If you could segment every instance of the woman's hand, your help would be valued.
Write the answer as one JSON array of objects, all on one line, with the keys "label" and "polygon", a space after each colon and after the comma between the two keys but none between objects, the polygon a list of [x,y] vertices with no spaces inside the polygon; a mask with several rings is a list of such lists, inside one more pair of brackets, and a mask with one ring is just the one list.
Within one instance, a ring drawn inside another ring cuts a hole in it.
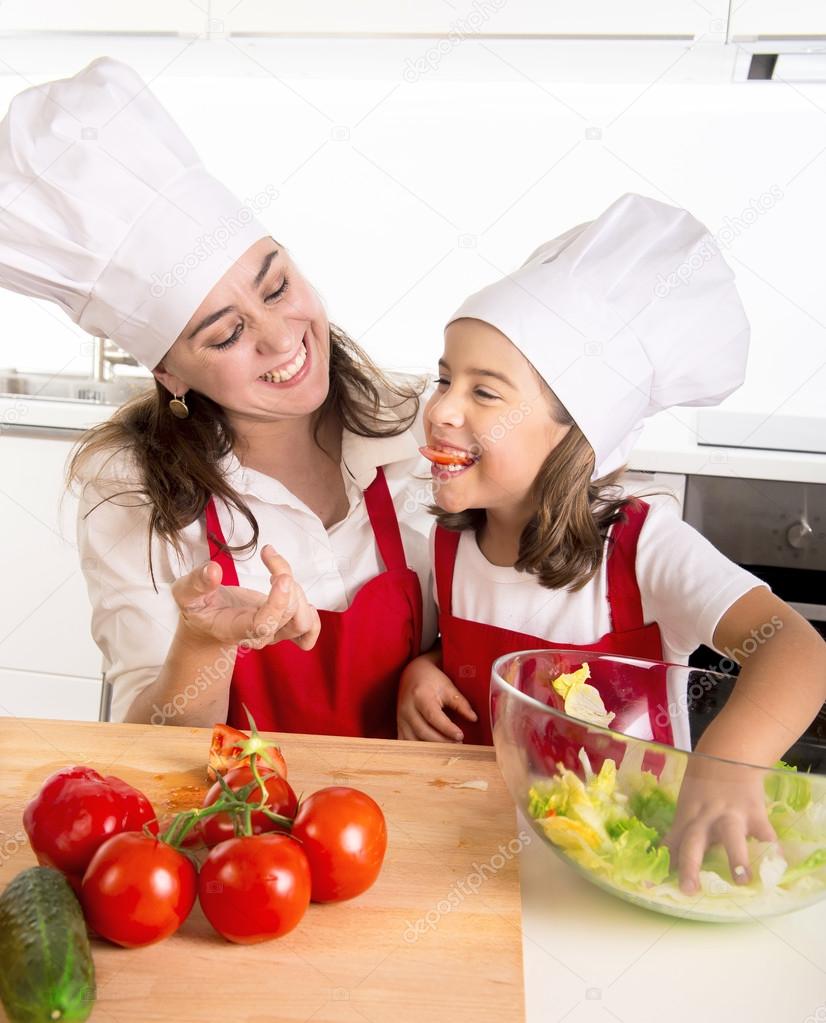
[{"label": "woman's hand", "polygon": [[398,738],[445,742],[451,741],[462,742],[464,737],[462,731],[445,713],[443,708],[447,707],[471,721],[476,721],[478,717],[467,700],[428,654],[418,657],[409,663],[402,673],[397,708]]},{"label": "woman's hand", "polygon": [[222,573],[220,565],[211,561],[175,581],[171,589],[180,610],[182,624],[191,635],[231,645],[256,649],[285,640],[291,640],[302,649],[309,650],[314,646],[320,631],[318,611],[308,603],[301,587],[294,581],[289,563],[268,544],[261,551],[261,559],[270,572],[270,590],[268,594],[240,587],[221,585]]},{"label": "woman's hand", "polygon": [[700,866],[709,846],[720,842],[726,851],[734,883],[746,884],[752,879],[746,841],[749,836],[765,842],[775,841],[777,837],[767,817],[763,772],[753,767],[698,757],[690,759],[681,787],[674,822],[663,842],[670,850],[672,864],[678,869],[680,886],[685,893],[692,894],[698,890]]}]

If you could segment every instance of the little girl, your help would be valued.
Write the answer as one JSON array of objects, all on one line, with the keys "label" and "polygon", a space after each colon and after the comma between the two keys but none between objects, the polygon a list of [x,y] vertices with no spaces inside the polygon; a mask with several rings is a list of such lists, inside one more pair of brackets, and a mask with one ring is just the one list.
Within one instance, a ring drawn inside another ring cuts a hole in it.
[{"label": "little girl", "polygon": [[[618,483],[644,418],[669,406],[717,404],[743,382],[750,331],[732,275],[706,229],[687,212],[641,196],[625,194],[593,222],[575,228],[538,249],[519,270],[468,298],[448,323],[437,388],[425,410],[428,458],[432,460],[437,523],[434,532],[435,595],[440,611],[441,647],[410,662],[402,676],[398,708],[399,738],[491,743],[488,702],[491,662],[500,655],[526,648],[578,647],[683,664],[701,643],[731,656],[754,631],[772,622],[771,635],[743,663],[735,694],[701,738],[697,750],[733,761],[770,766],[798,739],[826,699],[826,646],[809,624],[758,579],[724,557],[666,504],[631,500]],[[685,890],[692,891],[707,843],[725,841],[735,878],[749,880],[746,835],[773,840],[762,793],[755,785],[719,785],[719,777],[687,777],[673,834]]]}]

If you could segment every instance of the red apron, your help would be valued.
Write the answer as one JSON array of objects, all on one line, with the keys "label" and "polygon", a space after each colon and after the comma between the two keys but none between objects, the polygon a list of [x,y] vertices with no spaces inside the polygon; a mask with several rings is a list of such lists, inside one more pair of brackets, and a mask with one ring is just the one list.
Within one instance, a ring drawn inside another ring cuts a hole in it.
[{"label": "red apron", "polygon": [[[596,642],[587,646],[550,642],[542,638],[452,616],[452,586],[456,554],[461,533],[437,527],[435,541],[435,572],[440,613],[439,623],[442,645],[442,668],[472,705],[479,719],[475,724],[451,715],[464,733],[466,743],[492,744],[489,700],[491,665],[498,657],[521,650],[542,649],[565,649],[586,650],[656,660],[662,660],[662,645],[659,627],[656,623],[645,624],[635,568],[638,538],[649,509],[645,502],[635,501],[626,506],[623,519],[613,526],[607,565],[607,592],[612,630]],[[649,685],[644,692],[634,692],[626,677],[616,680],[605,671],[602,678],[598,661],[592,666],[592,682],[599,690],[607,709],[617,715],[611,726],[620,731],[647,706],[652,735],[657,741],[673,745],[667,708],[668,704],[665,670],[657,668],[649,672]],[[572,661],[565,670],[573,671],[582,662]],[[531,693],[547,703],[547,696]]]},{"label": "red apron", "polygon": [[[249,725],[242,704],[247,706],[261,730],[366,737],[396,738],[396,703],[400,673],[409,660],[420,653],[422,621],[422,596],[418,574],[408,567],[394,507],[382,467],[363,495],[384,570],[362,586],[345,611],[318,610],[322,629],[313,649],[306,652],[287,640],[257,650],[239,649],[230,688],[228,723],[241,729]],[[233,557],[223,549],[225,543],[212,497],[205,508],[210,557],[223,567],[223,585],[239,585]]]}]

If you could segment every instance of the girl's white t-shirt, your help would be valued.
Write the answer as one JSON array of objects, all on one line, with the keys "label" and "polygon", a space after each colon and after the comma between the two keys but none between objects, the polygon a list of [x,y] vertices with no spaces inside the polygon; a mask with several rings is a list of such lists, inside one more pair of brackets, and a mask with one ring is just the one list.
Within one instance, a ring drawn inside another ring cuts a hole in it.
[{"label": "girl's white t-shirt", "polygon": [[[689,655],[702,644],[714,649],[713,634],[722,616],[745,593],[766,583],[728,559],[691,526],[681,520],[673,500],[649,499],[650,509],[640,533],[635,566],[645,624],[656,622],[661,630],[663,661],[687,665]],[[451,598],[453,616],[527,634],[552,643],[585,646],[594,644],[611,629],[607,590],[607,570],[605,557],[595,577],[578,591],[551,590],[542,586],[535,575],[491,564],[480,551],[474,530],[463,531],[457,549]],[[685,695],[686,679],[684,673],[668,672],[667,687],[675,747],[692,749]],[[651,739],[650,723],[644,717],[623,730],[644,739]],[[433,598],[438,603],[434,554],[435,527],[430,536],[431,562],[434,566]],[[731,670],[725,658],[737,659],[733,651],[717,650],[721,655],[720,671]]]},{"label": "girl's white t-shirt", "polygon": [[[636,577],[640,589],[645,623],[657,622],[661,630],[664,660],[685,665],[690,654],[703,643],[714,650],[713,633],[723,614],[746,592],[766,583],[728,559],[692,527],[680,519],[673,502],[653,501],[640,534],[636,560]],[[457,551],[452,592],[452,611],[454,616],[525,633],[554,643],[593,644],[610,631],[606,559],[593,579],[578,591],[551,590],[542,586],[535,575],[489,563],[479,548],[473,530],[463,531]],[[434,577],[434,598],[439,601]],[[431,534],[431,557],[435,543]]]}]

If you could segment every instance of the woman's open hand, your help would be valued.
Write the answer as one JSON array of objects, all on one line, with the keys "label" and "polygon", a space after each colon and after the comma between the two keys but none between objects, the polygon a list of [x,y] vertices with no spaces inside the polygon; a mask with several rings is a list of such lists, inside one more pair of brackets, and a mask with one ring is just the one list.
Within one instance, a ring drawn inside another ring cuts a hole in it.
[{"label": "woman's open hand", "polygon": [[180,609],[182,623],[191,634],[235,646],[239,645],[256,649],[285,640],[291,640],[302,649],[309,650],[314,646],[320,631],[318,611],[308,603],[302,589],[294,580],[290,566],[269,544],[261,549],[261,558],[270,573],[270,591],[265,593],[236,586],[222,586],[222,569],[216,562],[210,561],[175,581],[172,587],[172,594]]}]

